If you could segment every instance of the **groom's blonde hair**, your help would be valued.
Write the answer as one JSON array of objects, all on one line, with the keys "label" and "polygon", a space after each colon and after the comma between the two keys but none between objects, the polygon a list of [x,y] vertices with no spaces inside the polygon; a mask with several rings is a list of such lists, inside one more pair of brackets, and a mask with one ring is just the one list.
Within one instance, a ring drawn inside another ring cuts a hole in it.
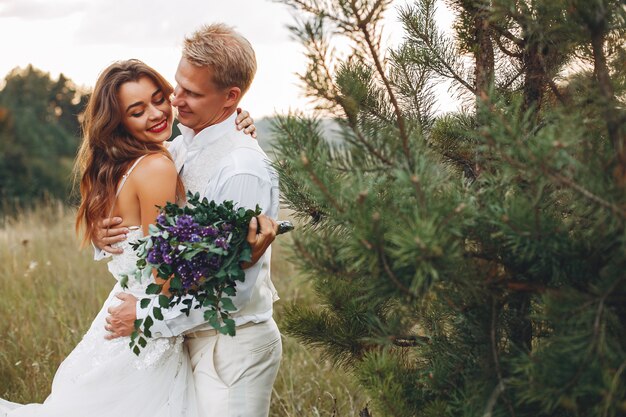
[{"label": "groom's blonde hair", "polygon": [[213,70],[213,80],[217,87],[223,89],[230,87],[239,87],[243,95],[249,88],[256,72],[257,66],[255,53],[249,41],[231,27],[224,24],[213,24],[202,26],[184,40],[182,56],[191,63],[199,67],[207,66]]}]

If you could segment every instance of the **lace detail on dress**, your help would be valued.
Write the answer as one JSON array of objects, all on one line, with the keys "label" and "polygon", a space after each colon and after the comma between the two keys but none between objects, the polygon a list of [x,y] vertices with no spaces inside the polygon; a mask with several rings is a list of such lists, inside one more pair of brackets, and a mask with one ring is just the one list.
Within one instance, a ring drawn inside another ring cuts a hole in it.
[{"label": "lace detail on dress", "polygon": [[[94,363],[106,362],[112,353],[124,348],[119,344],[124,345],[129,354],[133,356],[133,369],[146,369],[174,354],[179,354],[182,348],[183,337],[149,339],[148,343],[139,356],[135,356],[130,350],[128,337],[120,338],[102,342],[106,333],[103,323],[100,329],[92,329],[77,349],[82,349],[94,353]],[[143,236],[143,231],[139,228],[130,231],[127,240],[112,245],[123,249],[123,254],[113,255],[111,260],[107,265],[109,270],[118,282],[125,276],[129,277],[127,284],[128,288],[123,290],[118,286],[119,290],[133,295],[139,299],[148,297],[144,290],[153,281],[152,277],[144,282],[137,281],[134,274],[138,258],[131,245]],[[106,301],[109,306],[120,305],[120,300],[114,297]],[[106,343],[106,347],[101,347],[102,343]]]},{"label": "lace detail on dress", "polygon": [[134,230],[131,229],[126,240],[112,245],[114,247],[123,249],[123,253],[113,255],[111,260],[107,264],[109,270],[118,282],[122,280],[125,276],[129,276],[128,285],[128,291],[136,295],[137,293],[141,296],[145,295],[145,288],[153,281],[145,282],[139,282],[134,277],[134,273],[137,268],[136,264],[139,258],[134,251],[131,244],[136,242],[143,237],[143,233],[140,227]]}]

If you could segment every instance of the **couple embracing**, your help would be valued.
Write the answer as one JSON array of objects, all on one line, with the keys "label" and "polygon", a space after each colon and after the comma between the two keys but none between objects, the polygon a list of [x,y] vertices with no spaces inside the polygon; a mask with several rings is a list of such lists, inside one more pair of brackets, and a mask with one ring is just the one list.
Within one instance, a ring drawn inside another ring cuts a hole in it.
[{"label": "couple embracing", "polygon": [[[117,283],[82,340],[63,362],[55,375],[50,395],[43,404],[21,405],[0,400],[0,417],[252,417],[268,415],[270,399],[282,352],[280,334],[272,317],[272,304],[278,298],[270,277],[270,244],[276,235],[278,204],[278,180],[259,144],[246,133],[254,132],[252,121],[244,114],[237,117],[237,105],[249,87],[256,71],[255,54],[249,42],[226,25],[217,24],[203,27],[185,39],[182,57],[177,69],[175,89],[156,71],[136,59],[114,63],[99,76],[85,113],[83,142],[77,160],[77,168],[81,176],[81,203],[77,216],[77,227],[85,228],[85,239],[113,254],[107,267],[118,281],[136,266],[137,259],[130,244],[145,235],[158,214],[156,206],[164,206],[166,202],[184,201],[186,189],[216,202],[231,200],[241,207],[254,208],[258,203],[264,214],[251,221],[247,239],[252,248],[252,261],[245,266],[245,281],[238,283],[234,304],[235,336],[222,335],[205,323],[202,309],[192,310],[188,316],[175,307],[164,312],[164,321],[155,321],[147,347],[137,357],[128,346],[135,319],[144,318],[151,307],[141,308],[136,299],[145,297],[147,283],[131,285],[124,289]],[[177,107],[182,135],[165,146],[172,131],[173,107]]]}]

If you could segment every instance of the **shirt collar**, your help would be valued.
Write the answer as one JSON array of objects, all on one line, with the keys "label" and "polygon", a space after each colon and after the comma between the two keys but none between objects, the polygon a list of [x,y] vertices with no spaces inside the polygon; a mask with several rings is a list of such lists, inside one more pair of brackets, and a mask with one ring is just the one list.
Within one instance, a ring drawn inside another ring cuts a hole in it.
[{"label": "shirt collar", "polygon": [[178,126],[183,137],[183,141],[188,149],[204,147],[218,139],[225,134],[235,129],[235,121],[238,114],[234,111],[228,118],[219,123],[209,126],[205,128],[197,134],[191,129],[179,123]]}]

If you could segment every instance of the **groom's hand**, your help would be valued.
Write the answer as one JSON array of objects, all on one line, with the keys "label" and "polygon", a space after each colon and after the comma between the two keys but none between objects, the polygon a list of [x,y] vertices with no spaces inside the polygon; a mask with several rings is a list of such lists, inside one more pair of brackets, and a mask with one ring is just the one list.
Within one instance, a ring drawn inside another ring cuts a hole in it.
[{"label": "groom's hand", "polygon": [[125,293],[119,293],[115,296],[123,302],[120,305],[108,308],[109,317],[107,315],[105,329],[109,333],[104,337],[109,340],[121,337],[130,336],[134,330],[134,323],[136,319],[136,308],[137,298],[132,295]]},{"label": "groom's hand", "polygon": [[110,245],[125,240],[129,231],[129,229],[125,227],[114,227],[122,223],[122,218],[118,217],[113,217],[102,220],[98,222],[95,234],[93,238],[93,244],[98,248],[112,254],[120,254],[124,251],[120,248],[115,248]]},{"label": "groom's hand", "polygon": [[243,262],[241,266],[245,269],[250,267],[253,265],[262,257],[266,250],[274,240],[278,231],[278,223],[271,218],[264,215],[260,215],[251,219],[247,237],[247,241],[250,245],[252,250],[252,258],[250,262]]}]

